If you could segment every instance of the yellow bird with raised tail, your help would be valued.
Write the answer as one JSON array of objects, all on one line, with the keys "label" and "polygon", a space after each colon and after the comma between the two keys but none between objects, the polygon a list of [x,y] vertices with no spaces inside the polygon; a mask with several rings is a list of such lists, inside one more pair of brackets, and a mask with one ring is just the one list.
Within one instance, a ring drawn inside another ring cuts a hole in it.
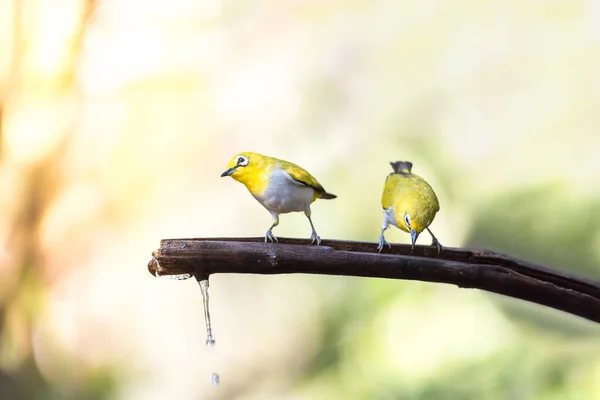
[{"label": "yellow bird with raised tail", "polygon": [[442,250],[442,246],[429,228],[440,208],[438,199],[432,187],[421,177],[412,173],[412,163],[407,161],[390,162],[393,172],[388,175],[385,183],[382,197],[383,219],[381,234],[379,239],[378,252],[382,250],[385,245],[392,247],[384,238],[384,233],[390,224],[395,226],[411,235],[412,250],[420,233],[426,229],[432,237],[432,245],[437,247],[438,253]]},{"label": "yellow bird with raised tail", "polygon": [[324,199],[333,199],[338,197],[327,192],[319,182],[309,173],[297,165],[290,162],[252,152],[244,152],[234,156],[229,163],[226,171],[221,174],[222,177],[229,176],[245,185],[254,198],[272,214],[273,223],[265,235],[265,241],[277,242],[276,236],[272,233],[272,229],[279,224],[279,214],[303,211],[308,219],[312,229],[311,240],[319,245],[321,240],[316,231],[312,222],[310,204],[319,198]]}]

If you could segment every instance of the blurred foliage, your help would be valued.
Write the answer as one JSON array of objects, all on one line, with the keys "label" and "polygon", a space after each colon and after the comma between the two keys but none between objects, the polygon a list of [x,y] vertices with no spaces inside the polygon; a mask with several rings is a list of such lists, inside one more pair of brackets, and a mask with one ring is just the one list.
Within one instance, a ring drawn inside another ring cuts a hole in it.
[{"label": "blurred foliage", "polygon": [[596,198],[589,199],[571,196],[567,184],[553,184],[512,191],[486,202],[475,216],[474,226],[464,243],[471,247],[483,247],[493,245],[495,250],[507,253],[523,259],[536,260],[537,263],[591,277],[600,278],[600,270],[597,247],[598,243],[597,230],[600,225],[600,200]]}]

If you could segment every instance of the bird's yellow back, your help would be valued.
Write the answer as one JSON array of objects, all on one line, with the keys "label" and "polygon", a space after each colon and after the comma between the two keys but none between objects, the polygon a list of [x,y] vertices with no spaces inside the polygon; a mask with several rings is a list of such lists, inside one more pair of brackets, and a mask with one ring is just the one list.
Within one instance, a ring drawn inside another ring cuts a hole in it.
[{"label": "bird's yellow back", "polygon": [[393,206],[396,220],[396,226],[404,231],[409,232],[409,230],[403,222],[404,216],[409,212],[411,221],[411,228],[419,233],[429,226],[436,214],[440,209],[437,197],[430,185],[421,177],[410,172],[410,168],[404,168],[392,173],[387,177],[382,197],[382,206],[386,210]]}]

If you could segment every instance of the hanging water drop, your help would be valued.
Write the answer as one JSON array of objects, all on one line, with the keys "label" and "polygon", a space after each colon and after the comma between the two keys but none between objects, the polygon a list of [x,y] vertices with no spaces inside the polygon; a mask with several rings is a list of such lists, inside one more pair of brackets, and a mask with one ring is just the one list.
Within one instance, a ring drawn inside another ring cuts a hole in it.
[{"label": "hanging water drop", "polygon": [[209,283],[208,279],[199,281],[199,283],[203,298],[204,314],[205,318],[206,332],[207,337],[206,342],[206,347],[213,347],[215,344],[215,339],[212,333],[211,321],[210,317],[209,304],[209,292],[208,294]]},{"label": "hanging water drop", "polygon": [[192,275],[187,273],[182,273],[184,274],[168,275],[159,275],[158,277],[165,279],[180,280],[184,280],[188,279],[192,277]]}]

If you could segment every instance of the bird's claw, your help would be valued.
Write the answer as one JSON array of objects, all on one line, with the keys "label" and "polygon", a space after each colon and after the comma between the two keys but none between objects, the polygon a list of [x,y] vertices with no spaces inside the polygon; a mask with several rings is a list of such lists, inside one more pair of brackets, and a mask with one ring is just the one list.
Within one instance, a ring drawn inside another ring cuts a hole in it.
[{"label": "bird's claw", "polygon": [[319,246],[321,242],[321,238],[318,236],[316,232],[313,232],[311,235],[311,244],[315,243],[316,240],[316,245]]},{"label": "bird's claw", "polygon": [[390,248],[391,250],[391,244],[385,240],[385,239],[382,235],[379,239],[379,243],[377,249],[379,253],[382,251],[383,247],[387,245],[389,249]]},{"label": "bird's claw", "polygon": [[434,238],[432,241],[431,246],[436,246],[437,248],[438,255],[440,254],[443,248],[442,246],[437,239]]},{"label": "bird's claw", "polygon": [[278,242],[278,240],[276,236],[270,230],[266,232],[265,237],[265,242],[266,244],[269,240],[272,244],[274,242]]}]

